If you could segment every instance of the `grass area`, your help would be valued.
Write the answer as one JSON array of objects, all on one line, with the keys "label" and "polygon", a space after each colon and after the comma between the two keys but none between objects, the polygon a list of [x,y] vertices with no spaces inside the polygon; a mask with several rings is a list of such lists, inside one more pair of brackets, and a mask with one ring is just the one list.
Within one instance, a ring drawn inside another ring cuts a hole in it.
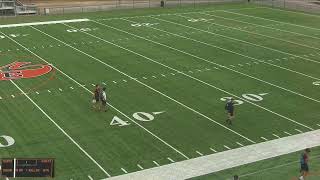
[{"label": "grass area", "polygon": [[[1,24],[11,23],[80,18],[90,18],[87,22],[6,28],[0,28],[0,52],[1,66],[16,62],[30,62],[34,64],[52,64],[54,70],[35,78],[19,78],[12,81],[0,81],[0,93],[1,135],[11,136],[16,142],[10,146],[0,147],[0,157],[51,157],[56,159],[56,179],[100,179],[137,171],[171,163],[197,157],[214,153],[212,148],[220,152],[227,150],[226,146],[232,149],[252,144],[319,129],[319,98],[320,30],[319,17],[286,11],[278,11],[268,8],[260,8],[245,4],[229,4],[195,8],[154,9],[75,14],[66,16],[30,17],[1,19]],[[108,100],[112,106],[105,112],[98,112],[92,109],[91,98],[95,83],[107,87]],[[278,162],[277,158],[265,164],[263,162],[219,173],[212,178],[229,177],[229,172],[242,174],[269,167]],[[235,122],[231,127],[225,123],[226,115],[224,111],[225,100],[234,96],[237,101]],[[273,170],[269,178],[287,177],[281,172]],[[289,172],[295,172],[293,166],[288,166]],[[163,14],[158,16],[145,16],[153,14]],[[0,71],[11,71],[7,67]],[[287,155],[293,160],[295,155]],[[113,18],[124,16],[128,18]]]},{"label": "grass area", "polygon": [[[299,160],[302,152],[297,152],[262,161],[226,170],[216,173],[200,177],[194,178],[192,179],[196,180],[227,179],[231,180],[234,175],[238,175],[241,180],[267,180],[276,177],[277,179],[290,180],[295,180],[299,177],[299,173],[300,167]],[[312,150],[310,158],[310,175],[308,176],[308,180],[314,180],[319,179],[320,175],[320,166],[318,162],[320,155],[320,148],[315,146]]]}]

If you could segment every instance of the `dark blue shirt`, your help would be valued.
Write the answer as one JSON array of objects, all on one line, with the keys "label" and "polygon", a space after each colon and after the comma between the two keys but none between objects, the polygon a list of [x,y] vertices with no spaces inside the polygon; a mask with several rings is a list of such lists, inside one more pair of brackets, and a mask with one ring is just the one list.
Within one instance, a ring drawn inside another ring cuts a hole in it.
[{"label": "dark blue shirt", "polygon": [[234,110],[234,103],[230,101],[229,102],[228,101],[226,105],[225,108],[228,112],[233,112]]}]

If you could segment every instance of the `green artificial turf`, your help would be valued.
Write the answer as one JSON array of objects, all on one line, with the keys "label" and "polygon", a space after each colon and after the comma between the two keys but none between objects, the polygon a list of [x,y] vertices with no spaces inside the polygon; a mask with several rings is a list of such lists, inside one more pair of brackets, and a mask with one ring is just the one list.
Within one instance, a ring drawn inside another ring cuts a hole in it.
[{"label": "green artificial turf", "polygon": [[[210,147],[220,152],[228,149],[224,147],[238,148],[239,144],[248,145],[291,135],[319,128],[319,112],[320,92],[316,82],[320,80],[320,32],[319,16],[311,16],[307,14],[257,7],[247,4],[225,4],[191,8],[146,9],[51,16],[0,19],[0,24],[83,18],[87,18],[93,21],[75,23],[17,27],[0,29],[0,51],[1,66],[17,61],[38,64],[52,64],[55,68],[51,73],[36,78],[7,81],[0,81],[0,135],[7,135],[15,139],[15,145],[0,148],[0,158],[17,157],[32,158],[45,157],[56,158],[56,179],[88,179],[88,174],[95,179],[99,179],[137,171],[157,166],[172,163],[170,159],[176,162],[200,156],[197,151],[205,155],[214,153]],[[108,100],[112,106],[107,112],[97,112],[92,109],[91,98],[95,83],[107,87]],[[236,117],[231,128],[225,123],[226,115],[224,109],[225,102],[220,99],[235,97],[240,105],[236,106]],[[110,125],[113,119],[122,119],[126,126]],[[285,177],[281,172],[275,171],[269,177]],[[244,172],[259,169],[250,165],[244,168]],[[277,161],[267,160],[271,166]],[[30,98],[25,97],[18,87]],[[291,165],[289,171],[294,172]]]}]

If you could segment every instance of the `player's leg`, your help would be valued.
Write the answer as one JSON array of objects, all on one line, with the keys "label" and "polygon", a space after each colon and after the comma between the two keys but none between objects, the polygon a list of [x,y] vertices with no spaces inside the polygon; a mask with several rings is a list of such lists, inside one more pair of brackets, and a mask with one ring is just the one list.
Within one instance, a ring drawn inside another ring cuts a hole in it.
[{"label": "player's leg", "polygon": [[229,123],[231,126],[232,122],[231,119],[232,121],[232,116],[231,112],[228,112],[227,115],[228,116],[226,121],[228,125]]}]

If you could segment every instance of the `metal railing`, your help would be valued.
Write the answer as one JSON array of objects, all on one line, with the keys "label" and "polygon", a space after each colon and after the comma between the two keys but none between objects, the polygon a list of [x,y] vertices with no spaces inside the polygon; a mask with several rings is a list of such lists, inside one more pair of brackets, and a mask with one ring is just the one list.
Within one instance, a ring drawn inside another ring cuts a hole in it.
[{"label": "metal railing", "polygon": [[[106,11],[116,9],[123,9],[144,8],[161,7],[161,1],[163,0],[110,0],[105,2],[105,4],[99,5],[88,6],[68,7],[53,7],[43,8],[40,10],[40,14],[47,14],[45,15],[55,14],[78,13],[87,12]],[[247,0],[165,0],[163,1],[164,7],[190,6],[195,6],[203,4],[223,3],[234,2],[243,2]]]}]

